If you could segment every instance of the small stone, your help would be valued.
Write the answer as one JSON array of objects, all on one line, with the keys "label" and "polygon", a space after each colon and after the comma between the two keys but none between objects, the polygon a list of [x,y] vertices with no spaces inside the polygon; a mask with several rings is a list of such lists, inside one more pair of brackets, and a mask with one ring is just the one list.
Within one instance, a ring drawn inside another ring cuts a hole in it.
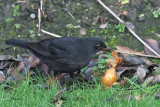
[{"label": "small stone", "polygon": [[21,35],[18,35],[18,37],[21,37]]},{"label": "small stone", "polygon": [[32,19],[35,19],[36,15],[33,13],[31,13],[30,16]]},{"label": "small stone", "polygon": [[138,16],[137,19],[140,23],[141,22],[145,20],[145,17],[143,16],[144,17]]}]

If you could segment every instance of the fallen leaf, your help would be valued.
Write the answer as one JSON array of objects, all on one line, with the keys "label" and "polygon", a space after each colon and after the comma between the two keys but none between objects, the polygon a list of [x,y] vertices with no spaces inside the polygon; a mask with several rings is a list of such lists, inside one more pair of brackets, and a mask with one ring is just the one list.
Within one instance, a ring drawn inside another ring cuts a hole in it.
[{"label": "fallen leaf", "polygon": [[123,11],[123,15],[128,15],[128,11]]},{"label": "fallen leaf", "polygon": [[145,67],[139,66],[137,69],[137,73],[138,77],[141,81],[143,83],[144,81],[145,75],[146,77],[147,69],[143,68]]},{"label": "fallen leaf", "polygon": [[[130,53],[134,55],[135,53],[138,54],[142,54],[143,55],[145,53],[135,51],[127,47],[119,46],[115,46],[118,51]],[[123,54],[124,56],[125,59],[127,55],[128,57],[128,54]]]},{"label": "fallen leaf", "polygon": [[85,29],[81,28],[80,29],[80,34],[82,35],[86,35],[86,33]]},{"label": "fallen leaf", "polygon": [[118,71],[116,72],[118,77],[120,77],[121,74],[126,71],[127,67],[126,68],[125,66],[123,70],[119,70],[122,68],[118,67],[117,66]]},{"label": "fallen leaf", "polygon": [[160,75],[156,75],[152,82],[149,84],[152,85],[156,83],[159,83],[160,81]]},{"label": "fallen leaf", "polygon": [[130,22],[126,22],[126,24],[129,28],[135,32],[135,28],[134,24]]},{"label": "fallen leaf", "polygon": [[99,27],[99,28],[104,29],[105,29],[108,23],[104,24],[101,24]]},{"label": "fallen leaf", "polygon": [[15,79],[19,79],[17,78],[23,76],[20,74],[21,70],[25,69],[24,68],[24,62],[20,62],[17,68],[15,68],[15,69],[12,73],[12,74]]},{"label": "fallen leaf", "polygon": [[21,62],[24,60],[23,57],[18,54],[17,56],[17,60]]},{"label": "fallen leaf", "polygon": [[39,63],[40,65],[40,59],[37,57],[32,61],[31,66],[32,67],[36,67]]},{"label": "fallen leaf", "polygon": [[[159,45],[157,41],[153,39],[145,39],[146,43],[154,50],[159,54],[160,54],[160,49]],[[154,53],[149,50],[145,45],[144,48],[144,52],[149,55],[156,55]]]},{"label": "fallen leaf", "polygon": [[93,21],[96,23],[97,23],[100,17],[99,15],[95,17],[93,17]]},{"label": "fallen leaf", "polygon": [[128,4],[129,2],[129,0],[121,0],[121,4]]},{"label": "fallen leaf", "polygon": [[140,100],[141,98],[141,94],[137,95],[139,96],[135,96],[136,100]]},{"label": "fallen leaf", "polygon": [[1,70],[0,73],[0,83],[4,82],[5,80],[5,76],[3,72]]},{"label": "fallen leaf", "polygon": [[154,85],[155,83],[159,83],[160,81],[160,75],[154,75],[156,76],[151,76],[146,79],[143,85],[143,88],[147,87],[149,85]]},{"label": "fallen leaf", "polygon": [[18,60],[13,57],[14,56],[8,55],[0,55],[0,61],[13,60]]},{"label": "fallen leaf", "polygon": [[0,66],[0,70],[2,70],[6,68],[10,68],[9,67],[11,63],[9,62],[7,63],[6,63],[2,66]]},{"label": "fallen leaf", "polygon": [[138,56],[132,56],[128,55],[125,59],[126,66],[127,65],[131,65],[129,66],[136,65],[140,65],[145,63],[143,59],[144,58],[142,58]]},{"label": "fallen leaf", "polygon": [[142,86],[144,88],[145,88],[156,78],[153,76],[149,77],[144,81],[144,82]]},{"label": "fallen leaf", "polygon": [[61,107],[61,106],[63,102],[64,101],[60,100],[55,103],[53,104],[57,106],[55,107]]},{"label": "fallen leaf", "polygon": [[97,62],[99,61],[96,59],[92,59],[87,66],[87,68],[94,67],[92,66],[97,66],[99,64]]}]

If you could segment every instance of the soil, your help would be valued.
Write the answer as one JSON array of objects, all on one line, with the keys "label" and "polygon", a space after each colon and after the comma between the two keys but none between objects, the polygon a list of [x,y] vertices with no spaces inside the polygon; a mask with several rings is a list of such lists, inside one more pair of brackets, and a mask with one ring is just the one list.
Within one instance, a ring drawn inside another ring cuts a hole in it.
[{"label": "soil", "polygon": [[[41,14],[41,28],[47,31],[58,35],[65,36],[80,36],[78,37],[94,36],[102,38],[109,46],[113,47],[116,45],[120,45],[130,47],[136,50],[142,50],[143,46],[126,28],[124,32],[119,32],[114,26],[120,23],[107,11],[95,0],[41,0],[45,2],[43,2]],[[26,51],[22,49],[18,48],[14,48],[5,44],[5,40],[12,39],[12,38],[25,40],[32,41],[38,41],[46,38],[53,37],[42,32],[39,32],[37,25],[38,25],[38,8],[40,8],[40,0],[25,0],[22,2],[19,0],[0,0],[0,39],[1,43],[0,48],[0,54],[11,54],[13,55],[17,53],[26,53]],[[160,10],[160,0],[129,0],[129,3],[123,4],[123,5],[116,0],[103,0],[104,3],[114,12],[118,15],[124,11],[129,13],[126,15],[121,14],[120,17],[122,19],[126,22],[130,22],[135,26],[135,31],[142,39],[149,38],[160,39],[156,35],[151,32],[160,33],[160,14],[158,18],[154,18],[153,12],[159,10]],[[107,23],[107,27],[105,29],[99,28],[99,26]],[[144,17],[141,19],[137,19],[142,15]],[[80,33],[80,29],[83,29],[84,31]],[[85,33],[86,30],[86,36]]]}]

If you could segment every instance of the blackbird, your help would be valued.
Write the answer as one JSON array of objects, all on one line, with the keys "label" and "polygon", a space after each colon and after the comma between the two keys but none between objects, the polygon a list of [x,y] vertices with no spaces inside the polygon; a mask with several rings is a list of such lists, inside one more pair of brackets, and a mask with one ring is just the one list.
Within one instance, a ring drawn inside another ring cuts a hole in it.
[{"label": "blackbird", "polygon": [[59,73],[69,73],[72,78],[75,71],[78,71],[79,74],[81,69],[87,65],[92,58],[94,54],[95,54],[100,51],[104,50],[107,51],[111,49],[105,45],[103,41],[98,38],[92,37],[78,38],[80,37],[63,37],[61,38],[50,38],[42,40],[39,42],[31,42],[13,39],[9,40],[6,41],[6,44],[12,45],[24,48],[29,50],[40,59],[42,63],[46,64],[50,69],[54,71],[54,75],[56,75]]}]

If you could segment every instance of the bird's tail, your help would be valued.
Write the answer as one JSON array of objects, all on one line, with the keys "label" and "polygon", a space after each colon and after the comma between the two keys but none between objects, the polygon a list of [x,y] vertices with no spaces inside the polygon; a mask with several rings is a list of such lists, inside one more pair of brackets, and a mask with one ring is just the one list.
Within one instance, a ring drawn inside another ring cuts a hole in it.
[{"label": "bird's tail", "polygon": [[11,39],[12,40],[8,40],[7,39],[6,44],[20,47],[28,49],[28,46],[27,45],[32,42],[29,42],[21,40]]}]

